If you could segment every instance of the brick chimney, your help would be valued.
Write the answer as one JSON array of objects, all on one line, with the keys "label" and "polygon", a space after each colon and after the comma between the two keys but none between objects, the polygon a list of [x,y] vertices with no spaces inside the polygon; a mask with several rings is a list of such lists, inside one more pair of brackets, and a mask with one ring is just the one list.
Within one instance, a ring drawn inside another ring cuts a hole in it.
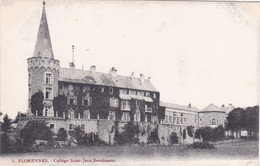
[{"label": "brick chimney", "polygon": [[132,72],[131,75],[131,79],[134,79],[134,72]]},{"label": "brick chimney", "polygon": [[140,74],[139,80],[140,78],[141,83],[144,83],[144,78],[145,80],[144,74]]},{"label": "brick chimney", "polygon": [[97,66],[94,65],[90,66],[90,69],[91,73],[95,73],[96,71],[96,67]]},{"label": "brick chimney", "polygon": [[109,72],[110,75],[114,77],[117,77],[117,70],[113,67],[112,67]]}]

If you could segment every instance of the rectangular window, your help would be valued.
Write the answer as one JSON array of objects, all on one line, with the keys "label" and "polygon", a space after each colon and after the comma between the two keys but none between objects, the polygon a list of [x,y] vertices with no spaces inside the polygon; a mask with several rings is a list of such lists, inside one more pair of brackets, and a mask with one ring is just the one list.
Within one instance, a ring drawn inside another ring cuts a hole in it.
[{"label": "rectangular window", "polygon": [[45,78],[45,83],[47,84],[51,84],[52,82],[52,74],[50,73],[46,73]]},{"label": "rectangular window", "polygon": [[150,92],[145,92],[145,96],[147,97],[150,97]]},{"label": "rectangular window", "polygon": [[52,99],[52,88],[46,88],[45,91],[45,99]]},{"label": "rectangular window", "polygon": [[132,90],[129,90],[129,94],[132,95],[136,95],[136,91]]},{"label": "rectangular window", "polygon": [[61,83],[59,83],[59,89],[62,89],[63,87]]},{"label": "rectangular window", "polygon": [[141,104],[141,101],[140,100],[136,100],[136,105],[138,108]]},{"label": "rectangular window", "polygon": [[109,93],[112,94],[113,94],[113,87],[109,87]]},{"label": "rectangular window", "polygon": [[153,93],[153,98],[156,98],[156,93]]},{"label": "rectangular window", "polygon": [[28,77],[28,83],[31,84],[31,74],[29,74]]},{"label": "rectangular window", "polygon": [[180,117],[177,117],[177,124],[180,124]]},{"label": "rectangular window", "polygon": [[74,125],[73,124],[69,124],[69,128],[71,131],[74,127]]},{"label": "rectangular window", "polygon": [[173,116],[169,116],[169,122],[172,123],[173,123]]},{"label": "rectangular window", "polygon": [[165,122],[168,123],[169,121],[169,116],[167,115],[165,115]]},{"label": "rectangular window", "polygon": [[130,112],[130,101],[128,100],[122,100],[121,103],[121,110],[129,110]]},{"label": "rectangular window", "polygon": [[114,113],[111,111],[109,111],[108,121],[109,120],[114,120]]},{"label": "rectangular window", "polygon": [[116,98],[110,98],[110,107],[118,107],[118,99]]},{"label": "rectangular window", "polygon": [[82,106],[92,106],[92,97],[83,97],[82,100]]},{"label": "rectangular window", "polygon": [[174,114],[173,119],[173,124],[176,124],[176,116]]},{"label": "rectangular window", "polygon": [[122,117],[122,121],[130,121],[130,117],[129,112],[123,112]]},{"label": "rectangular window", "polygon": [[120,89],[119,93],[122,94],[129,94],[126,92],[128,91],[124,89]]},{"label": "rectangular window", "polygon": [[137,94],[139,96],[144,96],[144,92],[142,91],[138,91]]},{"label": "rectangular window", "polygon": [[101,87],[101,91],[102,93],[105,92],[105,87]]}]

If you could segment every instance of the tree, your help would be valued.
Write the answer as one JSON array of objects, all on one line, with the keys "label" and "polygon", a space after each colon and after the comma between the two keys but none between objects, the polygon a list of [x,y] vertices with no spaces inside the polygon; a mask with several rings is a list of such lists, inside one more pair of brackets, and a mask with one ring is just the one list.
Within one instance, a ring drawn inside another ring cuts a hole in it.
[{"label": "tree", "polygon": [[18,112],[16,117],[14,121],[13,122],[13,123],[17,123],[18,122],[18,118],[21,117],[26,117],[26,114],[19,112]]},{"label": "tree", "polygon": [[246,124],[245,122],[245,127],[248,131],[249,132],[249,136],[252,137],[252,132],[258,133],[259,129],[259,106],[255,106],[253,107],[247,107],[245,111],[245,120]]},{"label": "tree", "polygon": [[44,103],[43,105],[44,96],[42,92],[43,91],[39,91],[37,92],[32,95],[30,104],[31,106],[31,111],[35,116],[36,114],[36,109],[38,112],[38,116],[42,116],[43,114]]},{"label": "tree", "polygon": [[66,141],[67,137],[67,132],[64,128],[60,128],[58,131],[57,138],[58,141]]},{"label": "tree", "polygon": [[11,130],[11,121],[13,120],[9,119],[9,118],[7,114],[6,113],[3,119],[2,130],[2,131],[7,132],[10,128]]},{"label": "tree", "polygon": [[1,142],[0,140],[1,144],[0,151],[2,153],[6,153],[11,152],[11,142],[7,134],[8,133],[1,133]]},{"label": "tree", "polygon": [[139,141],[138,137],[139,131],[139,125],[137,124],[135,124],[131,121],[127,123],[123,128],[123,132],[121,133],[119,133],[118,128],[118,122],[115,122],[115,141],[117,144],[121,144],[122,145],[127,144],[138,143]]},{"label": "tree", "polygon": [[228,122],[228,126],[227,127],[228,130],[235,131],[237,134],[238,136],[238,133],[240,130],[245,128],[246,126],[246,117],[245,110],[241,108],[236,108],[234,109],[229,113],[227,118]]},{"label": "tree", "polygon": [[58,117],[62,117],[63,116],[63,112],[66,110],[67,104],[66,96],[63,94],[64,95],[59,95],[55,97],[54,96],[53,102],[53,106],[55,114],[57,117],[56,113],[58,113]]},{"label": "tree", "polygon": [[21,139],[22,137],[23,143],[27,146],[31,146],[36,142],[34,141],[38,139],[41,140],[45,140],[51,142],[52,142],[52,132],[49,127],[46,126],[46,122],[42,121],[29,121],[21,131],[20,134]]}]

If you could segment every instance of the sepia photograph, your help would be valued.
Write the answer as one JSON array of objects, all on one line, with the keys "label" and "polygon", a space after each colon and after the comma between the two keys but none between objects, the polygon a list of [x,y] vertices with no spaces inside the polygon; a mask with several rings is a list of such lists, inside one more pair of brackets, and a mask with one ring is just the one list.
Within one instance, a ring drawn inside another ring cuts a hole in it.
[{"label": "sepia photograph", "polygon": [[260,2],[238,1],[147,1],[49,0],[1,0],[0,5],[0,127],[0,163],[4,165],[144,165],[172,165],[183,166],[196,165],[229,166],[233,165],[250,166],[257,166],[259,161],[259,130],[260,26]]}]

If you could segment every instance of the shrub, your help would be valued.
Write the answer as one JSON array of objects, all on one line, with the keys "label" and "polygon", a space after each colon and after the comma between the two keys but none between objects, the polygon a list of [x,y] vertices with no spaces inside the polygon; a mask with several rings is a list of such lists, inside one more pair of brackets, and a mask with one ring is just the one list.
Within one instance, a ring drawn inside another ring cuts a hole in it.
[{"label": "shrub", "polygon": [[196,142],[194,143],[189,145],[188,148],[199,149],[215,149],[215,146],[214,145],[207,142]]},{"label": "shrub", "polygon": [[138,137],[139,131],[139,125],[137,124],[135,124],[131,121],[126,124],[125,125],[123,128],[123,132],[121,133],[119,133],[118,128],[118,122],[115,122],[115,140],[116,144],[122,145],[127,144],[138,143],[139,141]]},{"label": "shrub", "polygon": [[191,137],[193,137],[194,133],[194,127],[193,126],[189,126],[187,127],[188,135]]},{"label": "shrub", "polygon": [[177,144],[178,142],[178,138],[177,133],[173,132],[172,134],[171,132],[170,139],[170,143],[173,144]]},{"label": "shrub", "polygon": [[148,137],[148,144],[155,143],[159,144],[160,142],[158,134],[158,128],[154,128],[156,129],[152,130]]}]

